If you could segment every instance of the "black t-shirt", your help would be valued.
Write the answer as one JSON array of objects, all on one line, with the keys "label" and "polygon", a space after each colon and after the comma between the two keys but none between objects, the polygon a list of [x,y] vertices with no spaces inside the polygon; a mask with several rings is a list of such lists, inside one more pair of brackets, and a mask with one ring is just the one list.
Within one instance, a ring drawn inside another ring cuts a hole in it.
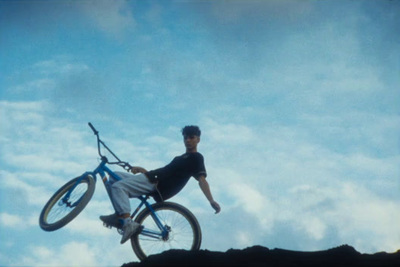
[{"label": "black t-shirt", "polygon": [[[198,180],[201,176],[207,176],[203,157],[200,153],[196,152],[194,153],[186,153],[180,156],[175,157],[169,164],[162,168],[150,171],[146,173],[150,180],[154,180],[157,181],[157,186],[158,190],[161,195],[162,199],[165,200],[172,197],[182,190],[188,181],[192,176]],[[158,195],[154,196],[156,201],[161,201]]]}]

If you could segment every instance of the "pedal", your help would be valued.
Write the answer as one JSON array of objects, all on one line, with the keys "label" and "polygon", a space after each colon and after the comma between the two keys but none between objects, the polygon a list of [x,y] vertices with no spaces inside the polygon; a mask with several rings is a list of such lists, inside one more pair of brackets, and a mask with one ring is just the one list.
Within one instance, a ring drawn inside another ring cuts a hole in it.
[{"label": "pedal", "polygon": [[[141,225],[140,226],[137,232],[135,233],[134,234],[134,235],[138,235],[139,234],[143,231],[144,227],[145,226]],[[123,235],[123,230],[121,228],[117,228],[117,232],[121,235]]]}]

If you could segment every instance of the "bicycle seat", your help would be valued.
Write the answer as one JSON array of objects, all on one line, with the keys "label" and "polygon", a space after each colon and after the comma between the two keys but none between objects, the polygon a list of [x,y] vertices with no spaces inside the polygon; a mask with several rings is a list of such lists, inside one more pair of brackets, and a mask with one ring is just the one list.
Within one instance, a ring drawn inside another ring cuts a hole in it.
[{"label": "bicycle seat", "polygon": [[163,202],[163,199],[161,195],[158,191],[154,191],[156,192],[149,193],[144,195],[145,198],[147,199],[151,197],[152,198],[157,202]]}]

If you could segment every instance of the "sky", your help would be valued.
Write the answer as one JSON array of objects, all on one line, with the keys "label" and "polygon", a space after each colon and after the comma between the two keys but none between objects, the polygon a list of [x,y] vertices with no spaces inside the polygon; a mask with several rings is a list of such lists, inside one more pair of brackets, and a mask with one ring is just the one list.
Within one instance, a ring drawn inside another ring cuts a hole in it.
[{"label": "sky", "polygon": [[400,249],[400,89],[400,0],[251,1],[219,0],[140,1],[2,0],[0,4],[0,266],[116,266],[137,260],[128,242],[120,246],[120,234],[103,227],[98,217],[113,211],[102,184],[98,183],[92,200],[76,219],[60,230],[48,233],[40,229],[38,220],[41,209],[54,192],[69,180],[95,168],[99,162],[95,137],[86,123],[92,122],[108,146],[122,159],[138,166],[154,169],[165,165],[184,151],[180,129],[186,125],[199,125],[202,131],[199,150],[204,156],[212,193],[223,209],[219,215],[215,214],[193,178],[179,195],[171,199],[189,208],[199,220],[203,234],[202,250],[225,251],[231,248],[240,249],[255,245],[301,251],[323,250],[347,244],[363,253],[394,252]]}]

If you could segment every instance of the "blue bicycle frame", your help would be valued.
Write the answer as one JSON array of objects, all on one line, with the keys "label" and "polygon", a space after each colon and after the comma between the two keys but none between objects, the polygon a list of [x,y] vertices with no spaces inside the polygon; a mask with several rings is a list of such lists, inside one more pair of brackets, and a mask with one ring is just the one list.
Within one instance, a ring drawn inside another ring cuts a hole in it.
[{"label": "blue bicycle frame", "polygon": [[[77,180],[75,184],[64,197],[60,200],[60,205],[65,204],[70,207],[74,207],[78,205],[82,197],[79,200],[72,204],[68,202],[71,194],[78,184],[80,184],[83,179],[89,175],[93,177],[96,183],[98,174],[100,176],[105,186],[107,193],[115,211],[115,206],[112,200],[111,193],[111,183],[109,179],[106,174],[107,174],[111,177],[116,181],[123,179],[106,166],[106,164],[116,164],[128,170],[133,167],[129,163],[121,161],[99,138],[98,133],[89,123],[94,132],[97,137],[98,145],[98,151],[101,158],[101,162],[95,170],[91,172],[86,172],[80,176]],[[150,195],[139,196],[138,198],[140,201],[139,205],[131,215],[132,220],[142,208],[144,205],[151,213],[151,215],[155,223],[159,229],[159,231],[148,229],[144,229],[139,233],[142,235],[158,239],[162,239],[164,240],[168,238],[169,231],[168,226],[164,226],[152,207],[150,203],[147,201],[150,197]],[[115,162],[109,162],[107,158],[101,155],[100,144],[101,144],[119,161]]]}]

